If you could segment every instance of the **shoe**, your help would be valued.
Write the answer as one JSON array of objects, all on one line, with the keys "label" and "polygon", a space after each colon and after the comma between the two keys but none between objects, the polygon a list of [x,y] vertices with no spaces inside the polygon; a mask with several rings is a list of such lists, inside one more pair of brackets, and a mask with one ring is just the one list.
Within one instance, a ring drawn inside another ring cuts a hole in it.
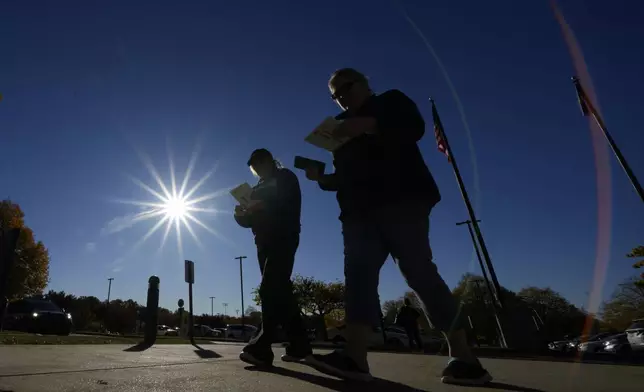
[{"label": "shoe", "polygon": [[256,346],[252,345],[247,345],[242,351],[239,356],[240,360],[247,363],[255,366],[264,367],[271,367],[273,363],[274,356],[272,351],[270,348],[266,349],[261,349]]},{"label": "shoe", "polygon": [[481,364],[474,364],[453,358],[448,363],[441,376],[441,382],[447,384],[474,386],[479,386],[484,385],[492,381],[492,376],[483,368]]},{"label": "shoe", "polygon": [[312,350],[309,348],[304,350],[300,350],[292,349],[288,346],[285,354],[281,356],[281,360],[285,362],[295,362],[295,363],[304,361],[312,355]]},{"label": "shoe", "polygon": [[339,351],[335,351],[327,355],[313,354],[304,362],[319,371],[325,374],[333,376],[347,380],[368,382],[374,379],[368,370],[361,369],[356,363],[356,362],[345,354]]}]

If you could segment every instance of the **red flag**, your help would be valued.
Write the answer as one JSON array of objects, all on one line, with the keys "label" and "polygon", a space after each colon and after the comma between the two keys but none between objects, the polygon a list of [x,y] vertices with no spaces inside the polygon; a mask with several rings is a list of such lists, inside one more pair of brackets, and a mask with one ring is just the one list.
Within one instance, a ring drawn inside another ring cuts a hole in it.
[{"label": "red flag", "polygon": [[446,138],[444,134],[444,130],[438,114],[433,99],[432,101],[432,113],[434,125],[434,129],[436,141],[438,150],[444,154],[445,154],[449,162],[451,163],[451,158],[449,154],[449,151]]}]

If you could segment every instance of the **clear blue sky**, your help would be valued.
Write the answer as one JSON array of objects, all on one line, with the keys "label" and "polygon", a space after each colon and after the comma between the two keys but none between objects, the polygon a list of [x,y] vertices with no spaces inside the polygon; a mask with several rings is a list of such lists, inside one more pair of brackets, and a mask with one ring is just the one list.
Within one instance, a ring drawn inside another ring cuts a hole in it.
[{"label": "clear blue sky", "polygon": [[[110,1],[101,6],[85,1],[5,1],[0,4],[0,122],[3,152],[0,156],[0,195],[21,204],[27,223],[51,251],[50,288],[105,299],[108,277],[114,277],[112,296],[144,301],[148,276],[158,274],[161,280],[161,305],[174,308],[178,297],[187,298],[187,285],[183,283],[183,263],[172,231],[161,254],[157,253],[164,230],[159,230],[135,252],[129,250],[156,221],[149,220],[109,235],[104,232],[115,219],[141,211],[137,206],[115,203],[114,199],[155,200],[125,175],[129,174],[158,189],[135,152],[135,147],[148,154],[167,184],[170,180],[166,142],[169,138],[180,181],[199,135],[204,135],[191,185],[219,160],[218,171],[196,192],[201,196],[254,178],[244,164],[253,148],[267,147],[288,166],[297,154],[330,161],[330,157],[302,140],[321,119],[338,112],[326,89],[327,76],[338,67],[353,66],[368,74],[376,91],[398,88],[417,101],[429,125],[421,147],[444,196],[432,215],[432,241],[436,262],[449,285],[454,286],[464,272],[475,271],[468,230],[453,223],[468,218],[449,164],[436,149],[427,98],[433,96],[482,222],[482,228],[501,284],[515,290],[526,285],[551,286],[579,305],[587,300],[595,264],[598,208],[612,208],[610,259],[604,282],[604,296],[633,271],[623,254],[644,240],[644,208],[611,154],[612,204],[598,206],[596,194],[597,170],[587,121],[580,115],[571,82],[572,62],[547,1],[404,1],[406,9],[433,44],[452,79],[465,109],[475,148],[475,164],[457,107],[434,59],[392,1],[354,1],[297,2],[276,0],[240,2]],[[644,3],[621,0],[610,2],[571,0],[561,6],[583,48],[605,119],[636,173],[644,180],[643,90]],[[195,216],[230,240],[231,245],[193,225],[204,246],[201,250],[183,229],[184,257],[196,261],[195,312],[210,312],[210,296],[216,296],[215,312],[223,311],[222,302],[229,303],[229,314],[240,308],[239,267],[234,257],[246,254],[244,276],[246,305],[260,279],[251,232],[237,227],[230,212],[223,214],[200,213]],[[342,242],[335,195],[322,192],[299,173],[303,195],[303,231],[295,272],[325,280],[341,279],[343,274]],[[400,296],[407,288],[391,261],[382,270],[380,290],[382,300]],[[225,193],[201,206],[232,212],[233,199]],[[480,177],[480,192],[474,188],[474,168]]]}]

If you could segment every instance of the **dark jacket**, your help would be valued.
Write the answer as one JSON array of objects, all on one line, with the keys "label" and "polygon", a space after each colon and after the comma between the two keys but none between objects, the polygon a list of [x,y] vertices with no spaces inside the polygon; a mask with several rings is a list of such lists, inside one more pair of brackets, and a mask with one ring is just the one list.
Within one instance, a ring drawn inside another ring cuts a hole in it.
[{"label": "dark jacket", "polygon": [[354,214],[364,214],[376,207],[386,204],[415,201],[424,203],[430,208],[440,201],[441,197],[434,179],[424,161],[417,143],[425,133],[425,122],[415,103],[399,90],[390,90],[382,94],[373,96],[355,113],[343,112],[335,119],[347,119],[353,117],[371,117],[376,119],[377,125],[376,134],[359,136],[349,141],[334,152],[335,173],[326,176],[325,181],[320,183],[322,190],[337,191],[337,197],[341,211],[341,219]]},{"label": "dark jacket", "polygon": [[279,168],[272,178],[265,180],[260,180],[257,185],[253,187],[252,199],[264,201],[264,208],[243,216],[235,215],[235,219],[240,226],[252,229],[257,243],[264,244],[282,236],[299,235],[301,228],[300,220],[301,212],[301,194],[298,177],[287,168]]}]

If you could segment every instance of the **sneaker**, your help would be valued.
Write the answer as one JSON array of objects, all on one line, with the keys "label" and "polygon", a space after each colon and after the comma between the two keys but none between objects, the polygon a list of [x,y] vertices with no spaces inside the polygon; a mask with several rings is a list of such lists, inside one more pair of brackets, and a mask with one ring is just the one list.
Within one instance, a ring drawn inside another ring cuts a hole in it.
[{"label": "sneaker", "polygon": [[441,382],[447,384],[464,385],[477,386],[484,385],[492,381],[492,376],[483,368],[481,364],[473,364],[454,358],[448,362],[448,364],[442,373]]},{"label": "sneaker", "polygon": [[266,349],[260,349],[256,346],[251,345],[247,345],[239,355],[240,360],[249,364],[262,367],[271,367],[273,362],[274,356],[272,351],[270,348]]},{"label": "sneaker", "polygon": [[292,349],[291,346],[287,346],[285,354],[281,356],[281,360],[287,362],[301,362],[307,360],[313,354],[310,348],[304,350],[300,350]]},{"label": "sneaker", "polygon": [[313,354],[304,362],[317,370],[325,374],[348,380],[357,381],[371,381],[373,378],[369,371],[361,368],[357,365],[355,361],[340,351],[335,351],[327,355]]}]

